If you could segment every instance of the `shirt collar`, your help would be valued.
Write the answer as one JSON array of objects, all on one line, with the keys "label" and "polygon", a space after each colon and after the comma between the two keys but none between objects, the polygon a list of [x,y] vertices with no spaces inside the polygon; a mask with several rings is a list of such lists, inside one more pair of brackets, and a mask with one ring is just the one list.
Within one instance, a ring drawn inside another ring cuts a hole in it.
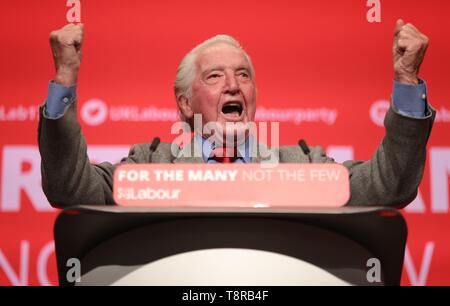
[{"label": "shirt collar", "polygon": [[[209,141],[209,140],[204,138],[200,135],[196,133],[195,136],[195,141],[201,146],[202,150],[202,156],[204,161],[206,162],[210,159],[211,153],[215,148],[214,144]],[[244,163],[251,163],[250,150],[253,139],[253,137],[249,136],[244,143],[240,144],[237,148],[237,152],[238,158],[239,158],[243,159]]]}]

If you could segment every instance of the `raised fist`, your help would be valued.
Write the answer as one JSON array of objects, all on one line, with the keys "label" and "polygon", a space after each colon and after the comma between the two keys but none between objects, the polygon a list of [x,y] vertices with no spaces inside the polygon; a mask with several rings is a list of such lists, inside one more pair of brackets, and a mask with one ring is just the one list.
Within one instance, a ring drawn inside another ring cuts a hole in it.
[{"label": "raised fist", "polygon": [[400,83],[409,84],[418,84],[418,76],[420,67],[424,58],[427,47],[429,42],[428,37],[423,34],[413,25],[409,23],[406,25],[402,19],[397,20],[394,35],[393,53],[394,75],[394,79]]},{"label": "raised fist", "polygon": [[67,86],[74,85],[77,81],[78,72],[80,67],[82,54],[81,52],[84,32],[84,24],[69,24],[60,29],[50,33],[50,43],[53,55],[56,72],[55,82]]}]

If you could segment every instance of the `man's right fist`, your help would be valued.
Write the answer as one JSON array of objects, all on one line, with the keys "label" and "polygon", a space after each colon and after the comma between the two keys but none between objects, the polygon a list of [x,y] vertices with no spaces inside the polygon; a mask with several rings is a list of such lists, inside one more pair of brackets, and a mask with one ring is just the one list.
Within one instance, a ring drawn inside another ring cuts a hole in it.
[{"label": "man's right fist", "polygon": [[81,61],[82,53],[81,53],[84,31],[84,24],[69,24],[60,29],[50,33],[50,43],[53,55],[56,71],[55,81],[56,83],[68,86],[76,84]]}]

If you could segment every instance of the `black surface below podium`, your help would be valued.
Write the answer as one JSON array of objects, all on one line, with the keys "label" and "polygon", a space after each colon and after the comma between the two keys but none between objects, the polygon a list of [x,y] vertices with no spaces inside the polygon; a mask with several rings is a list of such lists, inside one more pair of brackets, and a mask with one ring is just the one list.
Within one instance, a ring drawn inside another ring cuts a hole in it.
[{"label": "black surface below podium", "polygon": [[[317,267],[340,280],[337,284],[366,285],[399,285],[400,283],[407,232],[406,224],[400,212],[394,209],[371,207],[323,209],[276,209],[266,208],[240,209],[150,208],[129,208],[114,206],[76,206],[62,211],[55,222],[55,240],[59,281],[61,285],[110,285],[114,284],[167,285],[308,285],[308,275],[284,276],[283,271],[295,274],[295,269],[290,268],[296,259],[311,271]],[[382,267],[382,283],[372,283],[367,280],[367,261],[371,258],[378,259]],[[66,276],[70,268],[67,263],[70,258],[78,258],[81,263],[81,283],[69,283]],[[141,271],[139,281],[124,280],[144,266],[153,263],[162,263],[146,271],[143,280]],[[321,283],[320,278],[311,278],[311,284],[336,284],[332,282]],[[185,253],[183,258],[175,257]],[[198,260],[191,261],[196,255]]]}]

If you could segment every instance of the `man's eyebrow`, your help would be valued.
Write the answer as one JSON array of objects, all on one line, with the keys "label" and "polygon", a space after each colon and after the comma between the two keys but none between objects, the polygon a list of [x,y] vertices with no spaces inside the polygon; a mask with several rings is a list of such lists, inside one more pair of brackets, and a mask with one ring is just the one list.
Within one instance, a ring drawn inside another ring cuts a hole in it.
[{"label": "man's eyebrow", "polygon": [[246,66],[241,66],[237,68],[236,71],[241,71],[243,70],[249,73],[250,74],[251,74],[251,70],[250,67]]},{"label": "man's eyebrow", "polygon": [[250,71],[250,67],[246,66],[240,66],[236,68],[236,71],[241,70],[245,70]]},{"label": "man's eyebrow", "polygon": [[[226,69],[226,67],[221,65],[219,66],[215,66],[208,68],[202,72],[202,75],[205,75],[213,71],[217,71],[215,70],[222,71]],[[248,72],[252,72],[251,71],[250,67],[246,66],[237,66],[239,67],[235,68],[235,71],[240,71],[244,70]]]},{"label": "man's eyebrow", "polygon": [[208,68],[201,73],[204,75],[205,75],[211,72],[216,70],[220,70],[222,71],[226,68],[223,66],[214,66],[209,68]]}]

